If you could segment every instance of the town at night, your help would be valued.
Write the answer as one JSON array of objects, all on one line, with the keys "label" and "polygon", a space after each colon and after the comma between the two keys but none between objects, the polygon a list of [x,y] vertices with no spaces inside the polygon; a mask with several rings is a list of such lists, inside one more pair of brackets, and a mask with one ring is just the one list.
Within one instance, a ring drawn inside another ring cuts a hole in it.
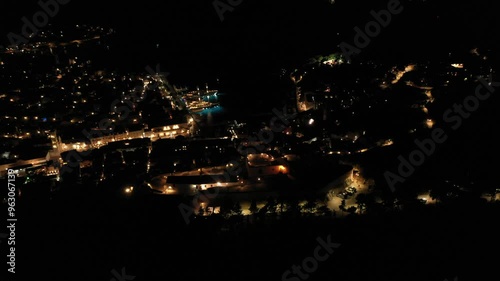
[{"label": "town at night", "polygon": [[499,250],[500,194],[496,165],[500,83],[497,9],[493,1],[443,3],[431,0],[381,0],[366,2],[342,0],[254,1],[236,0],[109,3],[73,0],[42,0],[25,3],[3,1],[0,30],[0,158],[1,204],[5,226],[0,229],[0,246],[5,280],[100,280],[109,281],[212,280],[325,280],[354,281],[389,280],[430,281],[500,280],[496,268]]}]

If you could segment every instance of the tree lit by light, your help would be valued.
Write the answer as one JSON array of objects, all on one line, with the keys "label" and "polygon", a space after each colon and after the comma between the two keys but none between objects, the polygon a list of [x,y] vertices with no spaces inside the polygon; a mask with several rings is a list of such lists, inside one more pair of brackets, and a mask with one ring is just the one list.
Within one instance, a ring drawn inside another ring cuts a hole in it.
[{"label": "tree lit by light", "polygon": [[435,123],[434,120],[430,119],[427,119],[425,125],[426,123],[426,127],[430,129],[431,127],[432,129]]}]

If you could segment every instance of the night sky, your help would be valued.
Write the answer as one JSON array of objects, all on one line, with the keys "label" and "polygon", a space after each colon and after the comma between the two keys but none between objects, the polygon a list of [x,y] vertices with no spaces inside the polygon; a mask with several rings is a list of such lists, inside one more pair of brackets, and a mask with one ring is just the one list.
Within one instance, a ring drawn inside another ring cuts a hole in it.
[{"label": "night sky", "polygon": [[[96,24],[115,28],[118,36],[117,45],[119,57],[116,63],[123,62],[122,66],[138,67],[150,62],[162,62],[169,65],[169,71],[181,73],[185,76],[211,76],[215,73],[228,74],[244,77],[256,70],[273,72],[283,67],[299,65],[312,56],[339,51],[336,47],[341,41],[352,42],[355,26],[362,27],[372,19],[369,13],[372,9],[377,11],[387,6],[388,1],[370,1],[369,5],[362,1],[337,1],[333,5],[326,0],[302,1],[243,1],[231,12],[226,12],[222,23],[211,1],[170,1],[160,4],[155,1],[144,1],[105,6],[96,1],[73,1],[61,6],[61,11],[49,21],[55,25]],[[427,58],[448,52],[469,50],[474,47],[498,47],[494,36],[499,27],[494,14],[493,1],[476,1],[472,4],[459,2],[447,3],[440,1],[402,1],[404,9],[401,15],[394,16],[390,25],[363,50],[363,55],[375,58]],[[19,32],[22,25],[20,18],[24,16],[30,17],[41,8],[34,1],[20,5],[17,1],[4,1],[2,10],[1,19],[2,41],[6,41],[7,31]],[[155,48],[159,42],[160,48]]]}]

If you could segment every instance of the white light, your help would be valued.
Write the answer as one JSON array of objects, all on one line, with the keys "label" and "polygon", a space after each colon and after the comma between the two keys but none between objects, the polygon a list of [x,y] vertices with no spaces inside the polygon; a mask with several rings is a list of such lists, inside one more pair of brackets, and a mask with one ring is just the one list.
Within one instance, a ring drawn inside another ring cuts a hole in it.
[{"label": "white light", "polygon": [[314,119],[311,118],[309,121],[309,125],[312,125],[314,123]]}]

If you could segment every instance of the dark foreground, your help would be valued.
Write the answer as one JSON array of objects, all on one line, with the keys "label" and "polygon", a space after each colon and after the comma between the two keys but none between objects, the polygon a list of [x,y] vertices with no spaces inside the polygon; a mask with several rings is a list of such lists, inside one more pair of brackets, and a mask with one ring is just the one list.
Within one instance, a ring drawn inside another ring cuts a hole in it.
[{"label": "dark foreground", "polygon": [[[424,206],[405,211],[391,212],[380,215],[358,215],[344,219],[327,217],[315,218],[310,217],[277,219],[273,218],[226,224],[217,219],[199,219],[186,224],[179,212],[177,199],[161,197],[147,197],[140,200],[110,196],[97,196],[82,192],[73,194],[64,194],[54,200],[20,200],[17,246],[16,280],[135,280],[139,281],[180,280],[384,280],[426,281],[461,280],[499,280],[498,267],[500,249],[498,224],[500,215],[500,204],[480,203],[457,203],[445,206]],[[319,243],[316,239],[328,240],[329,235],[332,242],[342,244],[318,264],[318,268],[302,278],[293,274],[288,275],[288,279],[282,279],[282,275],[294,265],[302,265],[305,258],[312,257]],[[126,276],[116,277],[113,272],[122,275],[122,267]]]}]

